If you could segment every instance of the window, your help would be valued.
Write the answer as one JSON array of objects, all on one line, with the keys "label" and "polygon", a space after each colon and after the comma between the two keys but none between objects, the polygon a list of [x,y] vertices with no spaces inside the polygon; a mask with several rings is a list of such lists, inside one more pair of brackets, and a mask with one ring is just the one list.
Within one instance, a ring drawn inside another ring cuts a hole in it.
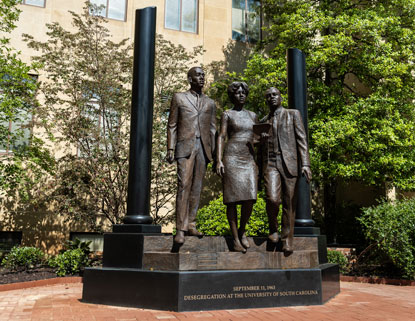
[{"label": "window", "polygon": [[198,19],[198,0],[165,0],[165,28],[170,29],[188,32],[197,33]]},{"label": "window", "polygon": [[0,147],[0,153],[7,153],[11,151],[15,150],[20,147],[28,145],[30,141],[31,131],[29,127],[31,120],[31,115],[26,112],[21,112],[16,118],[18,120],[7,122],[3,122],[1,125],[2,129],[8,129],[9,133],[9,137],[12,135],[16,135],[14,138],[13,145],[9,143]]},{"label": "window", "polygon": [[260,16],[256,10],[260,7],[260,2],[257,0],[232,0],[232,39],[239,41],[253,43],[257,42],[260,38]]},{"label": "window", "polygon": [[117,140],[120,129],[120,123],[119,114],[115,111],[111,109],[101,109],[99,102],[99,96],[92,94],[92,98],[85,105],[80,115],[80,120],[82,121],[85,131],[85,135],[79,137],[79,142],[77,154],[80,157],[89,157],[89,151],[95,150],[93,149],[98,147],[101,151],[105,151],[109,153],[113,150],[113,145]]},{"label": "window", "polygon": [[47,0],[22,0],[22,3],[28,5],[43,7],[45,7],[45,1]]},{"label": "window", "polygon": [[97,14],[107,18],[124,21],[126,20],[126,16],[127,0],[90,0],[91,3],[96,5],[99,6],[103,6],[98,12]]},{"label": "window", "polygon": [[0,231],[0,252],[9,251],[15,246],[19,246],[21,244],[22,238],[22,232],[20,231],[10,231],[12,232],[6,231]]},{"label": "window", "polygon": [[[25,106],[15,111],[15,113],[11,119],[10,115],[2,115],[0,118],[0,142],[3,142],[5,144],[0,144],[0,153],[7,153],[29,144],[30,140],[31,132],[30,126],[32,121],[32,114],[31,112],[32,106],[25,102]],[[30,77],[29,81],[37,82],[37,75],[29,75]],[[0,88],[0,100],[5,99]]]},{"label": "window", "polygon": [[98,233],[90,232],[70,232],[70,240],[73,241],[76,239],[78,239],[83,242],[87,242],[91,241],[89,247],[92,252],[101,252],[103,251],[104,239],[103,235]]}]

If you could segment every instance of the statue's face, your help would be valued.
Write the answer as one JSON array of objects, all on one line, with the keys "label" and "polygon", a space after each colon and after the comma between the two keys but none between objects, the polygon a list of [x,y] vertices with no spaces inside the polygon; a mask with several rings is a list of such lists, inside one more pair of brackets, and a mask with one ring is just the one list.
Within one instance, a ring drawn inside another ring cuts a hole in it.
[{"label": "statue's face", "polygon": [[245,90],[241,87],[239,87],[233,94],[233,102],[239,105],[244,105],[247,97]]},{"label": "statue's face", "polygon": [[205,74],[201,68],[195,68],[191,73],[188,79],[190,84],[192,87],[195,86],[201,88],[204,86],[205,78]]},{"label": "statue's face", "polygon": [[280,93],[278,89],[274,88],[270,88],[270,89],[266,91],[265,96],[266,101],[269,107],[277,107],[281,104],[282,100],[281,94]]}]

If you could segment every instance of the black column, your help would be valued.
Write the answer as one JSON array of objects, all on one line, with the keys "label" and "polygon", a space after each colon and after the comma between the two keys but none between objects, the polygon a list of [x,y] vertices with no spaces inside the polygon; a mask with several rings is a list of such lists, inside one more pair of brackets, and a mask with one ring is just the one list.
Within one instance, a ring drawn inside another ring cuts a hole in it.
[{"label": "black column", "polygon": [[[306,75],[305,64],[305,58],[304,54],[301,50],[294,48],[287,50],[288,98],[288,102],[289,108],[296,109],[300,111],[304,124],[305,129],[308,137],[308,124],[307,101]],[[311,207],[310,186],[307,182],[304,176],[301,175],[298,182],[298,198],[297,202],[295,226],[302,227],[307,227],[314,226],[314,222],[311,218]]]},{"label": "black column", "polygon": [[153,113],[154,73],[155,45],[156,15],[156,7],[147,7],[147,8],[136,10],[133,77],[131,116],[130,143],[128,187],[127,213],[123,220],[124,224],[150,224],[154,221],[150,215],[150,190],[151,168],[152,129]]}]

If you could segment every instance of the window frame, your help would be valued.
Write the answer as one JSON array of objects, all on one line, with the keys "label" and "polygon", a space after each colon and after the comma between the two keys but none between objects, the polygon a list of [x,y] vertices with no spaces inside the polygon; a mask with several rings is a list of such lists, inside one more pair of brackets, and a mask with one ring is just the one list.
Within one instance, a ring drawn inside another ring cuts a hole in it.
[{"label": "window frame", "polygon": [[[89,119],[90,120],[94,123],[95,123],[97,129],[101,132],[103,138],[104,137],[106,136],[109,129],[104,129],[106,128],[105,123],[109,117],[104,114],[102,110],[100,110],[100,102],[99,98],[90,98],[87,104],[91,106],[95,106],[93,110],[98,111],[92,118],[90,115],[81,113],[79,116],[82,116]],[[88,158],[89,156],[85,154],[85,156],[82,152],[79,143],[77,145],[76,156],[80,158]],[[99,141],[95,141],[94,144],[96,143],[101,144]],[[120,117],[118,114],[117,119],[119,121]],[[94,117],[97,116],[96,118]]]},{"label": "window frame", "polygon": [[[105,15],[99,15],[107,19],[115,21],[119,21],[126,22],[127,20],[127,14],[128,4],[128,0],[123,0],[125,1],[125,5],[124,18],[122,20],[118,19],[116,19],[108,17],[108,13],[109,3],[111,0],[104,0],[106,1],[105,10]],[[92,4],[92,1],[91,2]]]},{"label": "window frame", "polygon": [[180,1],[180,9],[179,20],[180,24],[179,29],[168,28],[166,25],[166,2],[169,0],[164,0],[164,29],[187,33],[192,34],[199,34],[199,0],[195,0],[196,4],[196,28],[195,32],[188,31],[184,30],[182,30],[182,7],[183,9],[182,2],[184,0],[177,0]]},{"label": "window frame", "polygon": [[[79,239],[82,242],[87,242],[87,241],[80,239],[84,236],[88,237],[89,235],[92,239],[90,245],[90,251],[94,253],[98,253],[103,252],[104,236],[102,233],[94,232],[84,232],[70,231],[69,240],[71,241],[75,241],[75,239]],[[102,250],[93,248],[98,245],[93,241],[100,241],[98,242],[102,244]]]},{"label": "window frame", "polygon": [[8,251],[15,246],[20,246],[22,242],[23,231],[17,231],[11,230],[13,231],[8,231],[0,230],[0,250],[4,251]]},{"label": "window frame", "polygon": [[[8,132],[9,132],[7,146],[5,149],[1,149],[1,146],[0,149],[0,155],[5,156],[3,155],[8,155],[13,154],[14,150],[12,147],[10,143],[10,134],[12,131],[13,121],[11,120],[9,121]],[[29,134],[29,138],[26,145],[30,146],[33,134],[33,126],[31,126],[30,129]],[[34,120],[34,116],[32,112],[28,117],[27,120],[27,124],[31,124]],[[39,75],[35,74],[29,74],[35,82],[37,82],[39,77]],[[0,91],[0,96],[1,94],[1,89]]]},{"label": "window frame", "polygon": [[[258,39],[254,42],[249,40],[248,32],[249,28],[248,23],[248,14],[251,13],[255,13],[255,11],[248,11],[248,4],[250,0],[244,0],[245,4],[244,13],[244,21],[245,19],[244,28],[244,32],[243,37],[244,35],[245,40],[234,39],[232,34],[234,29],[233,30],[232,20],[231,23],[231,40],[236,41],[248,44],[254,44],[258,42],[262,41],[262,26],[263,22],[262,5],[262,0],[251,0],[254,2],[258,2],[260,11],[259,16],[259,22]],[[234,9],[233,4],[231,10],[233,10]]]},{"label": "window frame", "polygon": [[44,4],[43,6],[36,5],[32,4],[28,4],[27,5],[26,0],[22,0],[22,3],[21,4],[34,7],[41,8],[46,8],[46,1],[48,0],[43,0]]},{"label": "window frame", "polygon": [[[0,155],[7,155],[12,154],[14,153],[14,149],[12,147],[10,143],[10,135],[8,135],[8,141],[7,146],[5,149],[1,149],[0,147]],[[30,127],[29,136],[29,138],[27,142],[27,145],[30,146],[32,138],[33,132],[33,127]],[[28,117],[28,123],[29,123],[33,122],[34,118],[33,113]],[[13,132],[12,131],[12,129],[13,121],[9,121],[9,133]]]}]

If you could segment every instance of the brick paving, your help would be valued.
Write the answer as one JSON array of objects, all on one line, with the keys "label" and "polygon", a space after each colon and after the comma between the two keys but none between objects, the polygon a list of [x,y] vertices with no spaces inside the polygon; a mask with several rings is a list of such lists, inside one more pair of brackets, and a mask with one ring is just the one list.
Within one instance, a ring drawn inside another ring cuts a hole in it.
[{"label": "brick paving", "polygon": [[270,321],[282,320],[286,321],[317,320],[348,321],[363,320],[367,321],[376,320],[387,320],[411,321],[415,320],[415,286],[400,286],[376,284],[368,284],[348,282],[341,282],[341,293],[323,306],[308,306],[277,308],[191,312],[176,313],[176,312],[126,308],[81,303],[82,284],[78,283],[68,284],[61,284],[0,292],[0,321],[21,320],[32,320],[41,321],[46,320],[63,321],[70,320],[111,321],[156,320],[160,321],[191,320],[203,321],[208,320],[218,320],[222,321],[237,320],[252,321],[250,320]]}]

